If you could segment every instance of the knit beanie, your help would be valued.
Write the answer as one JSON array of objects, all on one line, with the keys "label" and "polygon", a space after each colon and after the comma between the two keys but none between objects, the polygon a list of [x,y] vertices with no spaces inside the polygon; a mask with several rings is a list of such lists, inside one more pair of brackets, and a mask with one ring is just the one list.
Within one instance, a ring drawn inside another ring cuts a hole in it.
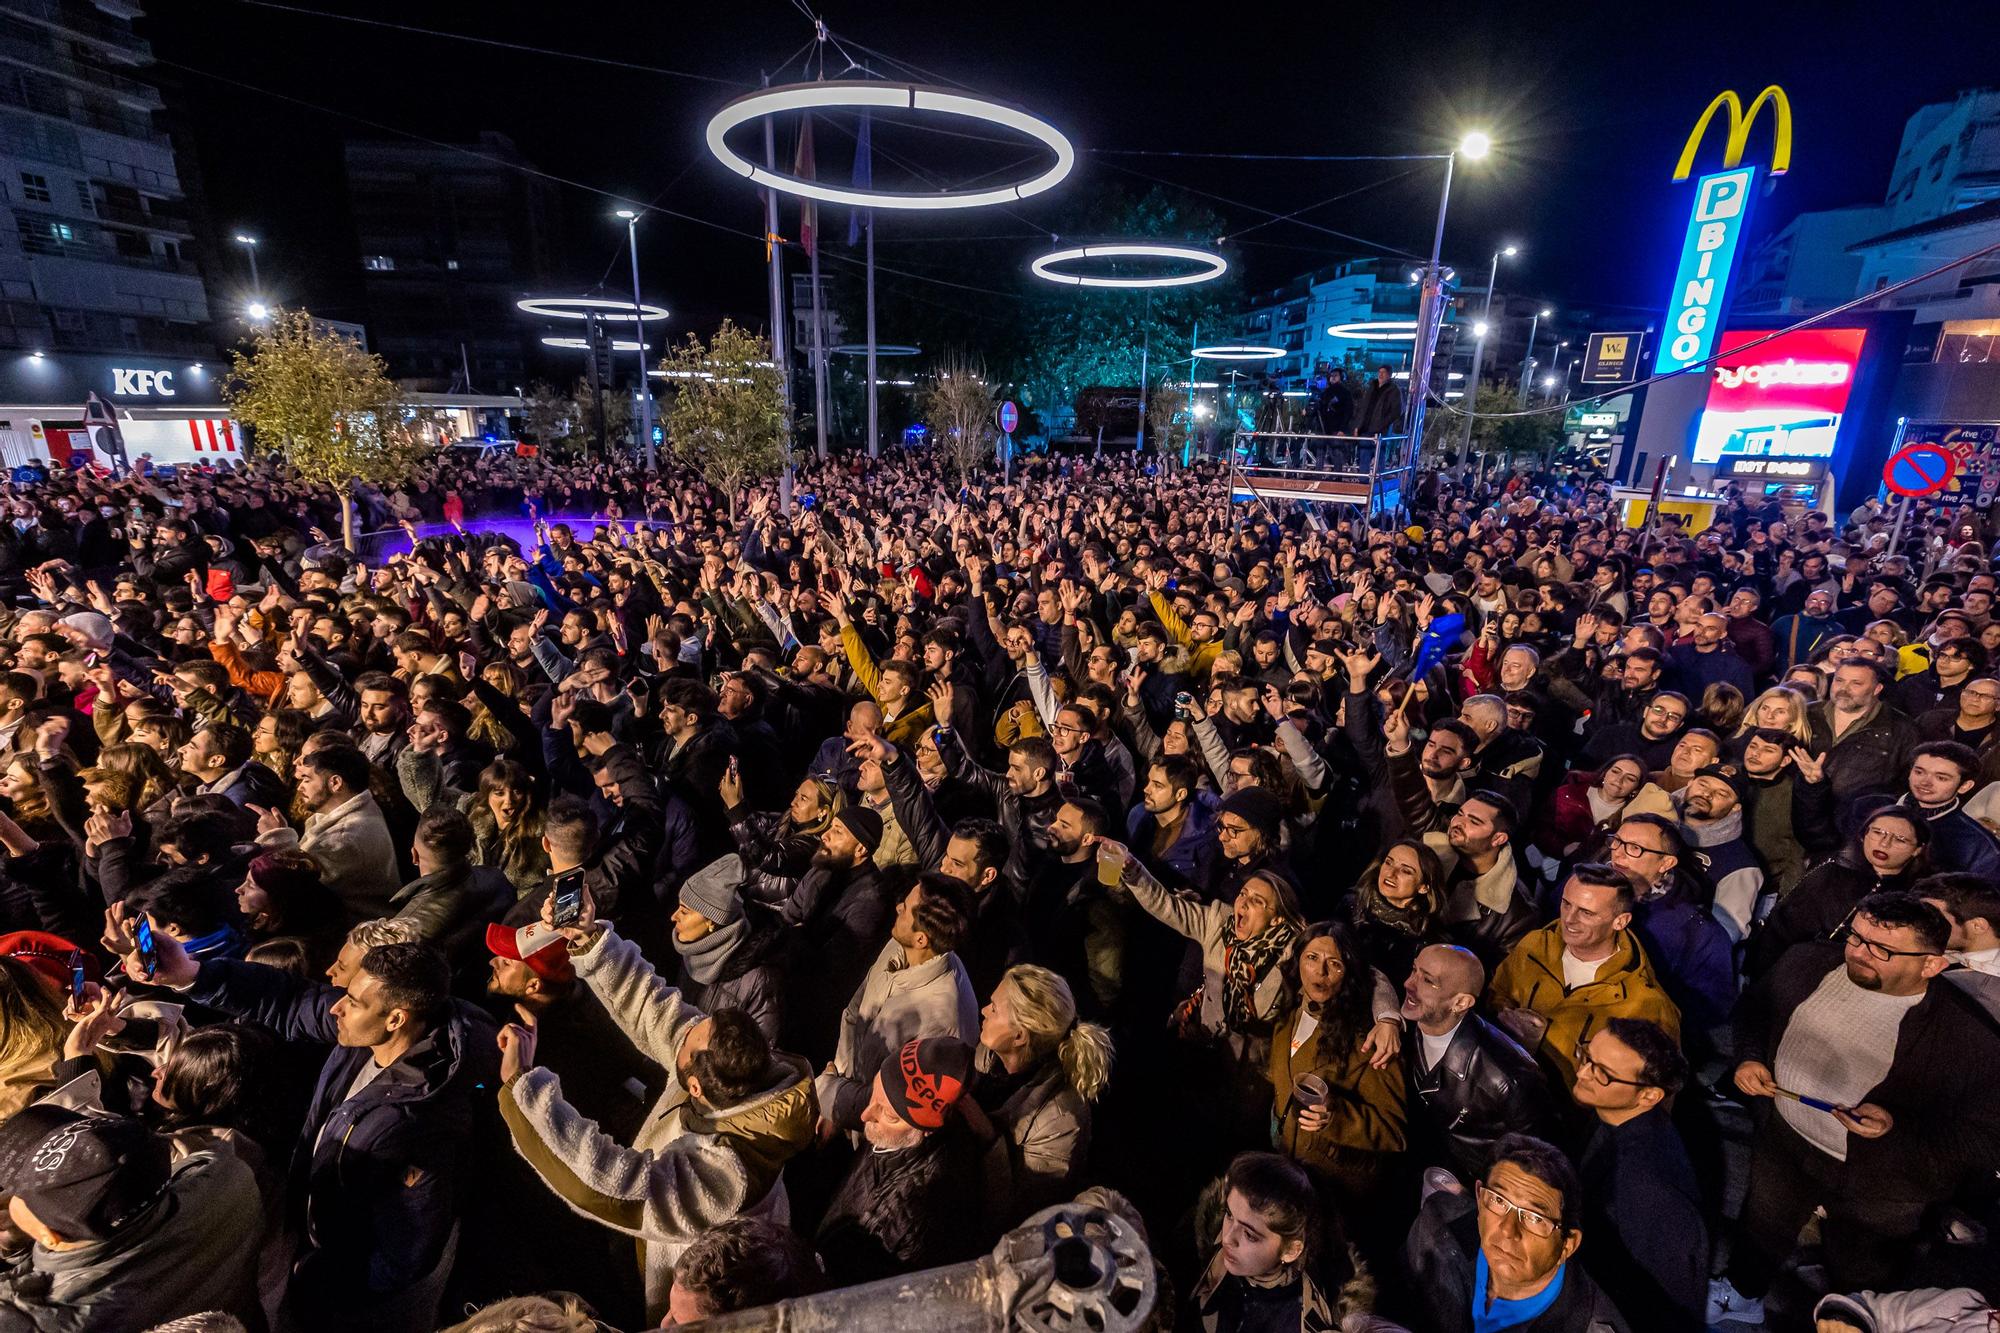
[{"label": "knit beanie", "polygon": [[1245,787],[1227,796],[1219,807],[1219,814],[1232,814],[1243,820],[1263,835],[1267,844],[1275,847],[1279,841],[1283,815],[1282,808],[1277,798],[1261,787]]},{"label": "knit beanie", "polygon": [[913,1040],[904,1045],[893,1062],[886,1062],[879,1068],[886,1099],[898,1116],[912,1126],[931,1132],[942,1128],[947,1114],[965,1092],[972,1063],[972,1049],[964,1042],[952,1037],[936,1037]]},{"label": "knit beanie", "polygon": [[871,856],[879,848],[884,836],[883,822],[879,814],[864,805],[854,804],[843,808],[834,818],[856,839]]},{"label": "knit beanie", "polygon": [[739,891],[744,875],[743,863],[737,854],[728,854],[699,869],[682,884],[679,896],[680,906],[697,913],[718,926],[728,925],[742,913]]}]

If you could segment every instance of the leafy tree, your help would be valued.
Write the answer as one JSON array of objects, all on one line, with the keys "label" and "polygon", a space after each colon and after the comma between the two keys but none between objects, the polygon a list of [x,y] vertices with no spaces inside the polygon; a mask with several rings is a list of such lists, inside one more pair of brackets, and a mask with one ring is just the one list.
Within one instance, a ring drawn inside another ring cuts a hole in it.
[{"label": "leafy tree", "polygon": [[731,515],[735,517],[738,489],[748,480],[773,473],[781,466],[790,428],[784,402],[782,373],[773,363],[769,342],[725,320],[706,345],[692,332],[682,344],[671,348],[662,364],[674,388],[670,406],[663,402],[671,447],[728,497]]},{"label": "leafy tree", "polygon": [[994,422],[997,401],[981,366],[960,356],[941,362],[923,396],[922,410],[931,443],[957,469],[962,486],[968,484],[970,475],[993,456],[998,434]]},{"label": "leafy tree", "polygon": [[233,415],[254,431],[257,451],[277,451],[304,482],[337,490],[341,499],[344,543],[354,549],[352,485],[394,486],[407,480],[428,445],[429,415],[404,408],[401,391],[388,376],[385,363],[350,338],[321,328],[305,310],[275,310],[246,350],[232,352],[232,375],[225,396]]},{"label": "leafy tree", "polygon": [[1147,437],[1162,459],[1169,462],[1179,458],[1193,431],[1194,423],[1188,392],[1167,383],[1160,383],[1151,388],[1147,402]]},{"label": "leafy tree", "polygon": [[544,380],[531,385],[525,401],[526,424],[536,443],[546,448],[551,447],[556,439],[566,437],[571,433],[574,404]]},{"label": "leafy tree", "polygon": [[[570,423],[569,438],[574,443],[581,442],[581,448],[585,453],[596,438],[597,402],[586,377],[579,377],[572,388],[565,412]],[[632,398],[607,386],[603,390],[604,436],[606,448],[630,446],[632,438],[635,416]]]}]

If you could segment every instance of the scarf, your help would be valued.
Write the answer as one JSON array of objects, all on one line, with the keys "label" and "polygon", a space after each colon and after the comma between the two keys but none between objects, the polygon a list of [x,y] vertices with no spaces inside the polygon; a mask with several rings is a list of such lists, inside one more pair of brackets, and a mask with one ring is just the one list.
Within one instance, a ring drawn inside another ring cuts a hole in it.
[{"label": "scarf", "polygon": [[1439,905],[1431,889],[1422,888],[1403,906],[1395,905],[1381,893],[1373,876],[1369,876],[1358,886],[1356,924],[1375,921],[1412,938],[1421,939],[1437,920]]},{"label": "scarf", "polygon": [[1223,1013],[1225,1024],[1231,1030],[1247,1033],[1269,1030],[1272,1025],[1256,1013],[1256,991],[1260,978],[1284,959],[1297,940],[1298,930],[1290,923],[1280,919],[1249,940],[1231,940],[1225,948],[1223,994]]},{"label": "scarf", "polygon": [[748,927],[747,919],[740,917],[693,942],[685,942],[674,936],[673,944],[689,977],[698,984],[708,986],[721,979],[726,965],[744,940]]},{"label": "scarf", "polygon": [[1594,826],[1602,826],[1619,814],[1629,802],[1615,802],[1601,795],[1598,786],[1586,787],[1586,795]]}]

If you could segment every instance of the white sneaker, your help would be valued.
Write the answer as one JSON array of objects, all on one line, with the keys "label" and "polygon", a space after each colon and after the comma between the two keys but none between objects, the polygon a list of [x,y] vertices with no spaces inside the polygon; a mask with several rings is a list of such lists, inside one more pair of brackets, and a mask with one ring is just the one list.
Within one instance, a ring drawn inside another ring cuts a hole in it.
[{"label": "white sneaker", "polygon": [[1742,1296],[1726,1278],[1712,1278],[1709,1285],[1706,1321],[1711,1326],[1725,1323],[1762,1325],[1764,1317],[1764,1303],[1762,1299],[1754,1299]]}]

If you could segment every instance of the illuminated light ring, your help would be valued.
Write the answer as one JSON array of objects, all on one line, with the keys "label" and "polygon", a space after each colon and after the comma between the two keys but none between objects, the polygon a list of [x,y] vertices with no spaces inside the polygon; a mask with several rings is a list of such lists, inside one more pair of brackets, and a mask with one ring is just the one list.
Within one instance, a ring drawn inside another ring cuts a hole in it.
[{"label": "illuminated light ring", "polygon": [[1191,355],[1197,358],[1224,361],[1246,361],[1279,359],[1289,355],[1285,348],[1245,344],[1241,345],[1215,345],[1193,348]]},{"label": "illuminated light ring", "polygon": [[517,310],[545,317],[584,320],[594,317],[610,322],[651,322],[669,318],[669,310],[650,304],[640,304],[635,315],[632,301],[587,297],[525,298],[517,302]]},{"label": "illuminated light ring", "polygon": [[[1115,243],[1075,247],[1038,256],[1029,266],[1035,275],[1049,281],[1076,286],[1129,289],[1193,285],[1219,278],[1228,270],[1228,261],[1214,252],[1188,247],[1149,243]],[[1134,278],[1093,277],[1053,272],[1055,265],[1082,259],[1104,259],[1108,258],[1158,258],[1205,264],[1209,268],[1174,276]]]},{"label": "illuminated light ring", "polygon": [[[539,339],[542,345],[557,348],[573,350],[589,350],[590,344],[586,338],[546,336]],[[649,350],[649,344],[623,339],[614,339],[611,343],[611,350],[618,352],[625,352]]]},{"label": "illuminated light ring", "polygon": [[[985,97],[918,85],[864,80],[832,81],[788,85],[761,90],[735,99],[714,114],[705,128],[707,147],[718,160],[738,174],[769,189],[833,204],[899,210],[952,210],[1017,202],[1051,189],[1073,172],[1076,155],[1069,139],[1047,122],[1014,106]],[[813,109],[925,111],[960,117],[1016,131],[1052,150],[1056,160],[1048,170],[1023,182],[984,189],[925,193],[845,188],[775,172],[751,161],[727,147],[726,134],[749,121],[781,112]]]},{"label": "illuminated light ring", "polygon": [[[921,355],[922,349],[918,346],[903,344],[878,344],[874,351],[878,357],[889,356],[910,356]],[[829,349],[829,354],[862,356],[867,354],[868,348],[866,344],[849,343],[835,346]]]},{"label": "illuminated light ring", "polygon": [[1413,341],[1416,335],[1417,321],[1360,321],[1329,326],[1327,332],[1330,337],[1367,341]]}]

